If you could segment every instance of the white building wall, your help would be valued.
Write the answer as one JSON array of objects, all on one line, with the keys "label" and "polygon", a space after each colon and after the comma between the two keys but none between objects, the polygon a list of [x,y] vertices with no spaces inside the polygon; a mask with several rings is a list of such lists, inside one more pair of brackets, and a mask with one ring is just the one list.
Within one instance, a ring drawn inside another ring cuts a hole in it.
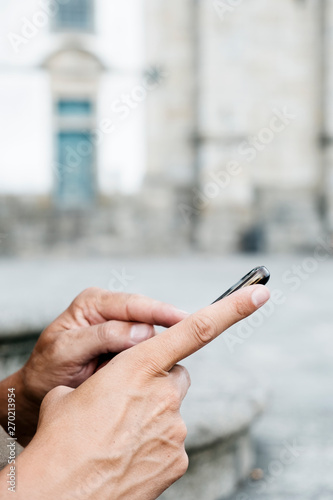
[{"label": "white building wall", "polygon": [[51,170],[52,160],[52,138],[51,115],[49,92],[49,84],[47,75],[41,71],[13,71],[0,76],[0,110],[1,163],[0,174],[0,192],[8,194],[46,194],[52,189],[52,174]]},{"label": "white building wall", "polygon": [[52,54],[74,42],[82,48],[90,51],[98,57],[106,69],[101,76],[98,98],[97,125],[107,119],[117,122],[117,132],[105,133],[98,153],[98,181],[102,193],[109,194],[116,190],[128,192],[135,191],[140,187],[145,167],[144,131],[145,125],[145,100],[132,110],[128,119],[119,121],[119,113],[112,112],[111,105],[117,99],[121,99],[123,94],[132,93],[141,82],[144,65],[144,39],[143,12],[141,0],[127,0],[120,3],[114,0],[96,0],[96,33],[73,38],[50,32],[51,14],[47,15],[40,0],[18,0],[14,2],[1,0],[0,31],[5,34],[4,43],[0,47],[0,134],[3,165],[0,170],[0,193],[13,194],[47,194],[52,190],[53,174],[53,130],[51,109],[52,99],[50,83],[47,72],[41,70],[41,66]]},{"label": "white building wall", "polygon": [[[318,70],[318,3],[313,1],[280,0],[273,5],[265,0],[248,0],[241,2],[230,2],[223,0],[207,0],[176,2],[157,2],[147,0],[149,25],[148,60],[159,59],[169,73],[166,81],[149,110],[149,172],[170,176],[172,183],[176,178],[176,171],[186,173],[193,170],[193,152],[195,148],[199,177],[193,184],[188,183],[191,201],[183,200],[197,215],[195,221],[198,245],[205,249],[236,248],[242,236],[249,228],[266,227],[269,248],[282,249],[311,245],[322,229],[318,211],[318,187],[321,171],[318,136],[319,77]],[[232,161],[241,167],[235,175],[228,175]],[[174,158],[178,151],[183,161],[176,168]],[[197,93],[199,104],[197,108],[194,82],[198,82]],[[218,173],[222,182],[216,182],[211,176]],[[193,143],[196,123],[198,142]],[[197,17],[192,16],[196,5],[199,10]]]},{"label": "white building wall", "polygon": [[[135,191],[140,187],[145,170],[145,112],[146,98],[141,100],[145,92],[144,81],[141,76],[112,75],[112,73],[102,77],[98,106],[98,112],[97,125],[102,132],[98,155],[99,173],[99,185],[101,192],[105,194],[119,191],[128,193]],[[130,98],[129,105],[123,103],[123,99]]]},{"label": "white building wall", "polygon": [[[97,179],[100,193],[109,197],[109,203],[102,203],[89,212],[91,235],[115,231],[114,245],[127,249],[128,237],[151,249],[157,239],[162,248],[175,241],[218,252],[246,248],[246,241],[260,240],[257,230],[263,228],[267,241],[266,248],[276,251],[310,248],[326,227],[320,209],[321,196],[325,191],[330,231],[333,226],[333,193],[332,98],[332,1],[326,0],[326,76],[325,89],[321,82],[319,7],[325,3],[314,0],[280,0],[273,5],[265,0],[248,0],[241,2],[222,0],[123,0],[96,0],[97,35],[87,34],[79,38],[51,33],[47,27],[40,28],[16,54],[6,37],[9,32],[20,34],[26,18],[33,21],[41,10],[39,0],[0,0],[0,28],[5,35],[5,43],[0,46],[0,130],[2,145],[2,161],[0,171],[0,193],[49,194],[52,188],[53,138],[50,89],[57,77],[50,82],[41,65],[53,54],[66,47],[80,51],[80,55],[88,60],[87,50],[96,56],[104,69],[98,84],[96,124],[99,134]],[[47,231],[48,226],[36,207],[29,216],[35,226],[33,242]],[[66,234],[67,221],[49,206],[50,213],[58,232],[52,231],[52,236]],[[157,66],[162,80],[152,88],[142,72],[148,66]],[[8,232],[9,220],[0,217],[0,232]],[[195,216],[189,221],[179,209],[185,205]],[[138,191],[142,184],[145,189],[133,198],[116,195]],[[25,200],[17,199],[18,211],[24,213]],[[321,127],[322,102],[326,109],[325,124]],[[321,148],[319,138],[326,135],[326,148]],[[230,162],[241,164],[241,171],[234,170]],[[16,243],[7,238],[9,253]],[[217,6],[229,6],[226,12],[219,12]],[[220,174],[218,182],[211,177],[214,173]],[[95,79],[87,83],[94,89]],[[87,213],[84,228],[89,226]],[[100,224],[96,230],[95,215]]]}]

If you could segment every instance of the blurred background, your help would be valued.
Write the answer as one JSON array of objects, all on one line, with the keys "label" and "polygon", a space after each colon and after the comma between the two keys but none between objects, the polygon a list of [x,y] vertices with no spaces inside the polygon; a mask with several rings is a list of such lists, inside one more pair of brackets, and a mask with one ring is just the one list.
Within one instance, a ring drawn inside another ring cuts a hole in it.
[{"label": "blurred background", "polygon": [[[232,500],[327,500],[333,497],[333,440],[330,432],[333,409],[330,277],[332,272],[333,194],[333,0],[33,0],[0,0],[0,130],[1,146],[0,189],[0,341],[1,376],[5,376],[23,363],[43,328],[56,317],[83,288],[94,285],[116,291],[141,292],[192,311],[212,301],[240,277],[259,264],[266,264],[272,271],[271,287],[281,298],[246,330],[233,329],[235,337],[222,338],[188,362],[200,390],[189,396],[190,448],[197,433],[207,436],[216,424],[216,441],[224,449],[203,455],[211,467],[203,467],[195,452],[187,481],[165,499]],[[228,382],[215,393],[211,391],[217,380]],[[253,435],[253,444],[244,444],[244,436]],[[264,417],[253,427],[253,421],[265,409]],[[289,463],[280,460],[288,453]]]},{"label": "blurred background", "polygon": [[282,0],[273,4],[264,0],[191,0],[173,1],[127,0],[123,2],[100,0],[18,0],[14,2],[1,0],[0,87],[2,162],[0,177],[0,212],[1,255],[105,255],[174,253],[192,250],[219,253],[242,251],[293,251],[311,248],[319,234],[331,235],[333,220],[331,197],[332,185],[332,143],[333,109],[330,93],[332,78],[332,40],[333,4],[328,0]]}]

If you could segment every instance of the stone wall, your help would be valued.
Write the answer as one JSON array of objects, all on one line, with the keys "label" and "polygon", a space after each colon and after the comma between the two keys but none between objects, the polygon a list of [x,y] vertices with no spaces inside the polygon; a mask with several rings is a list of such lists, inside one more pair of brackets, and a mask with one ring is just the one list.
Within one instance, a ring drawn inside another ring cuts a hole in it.
[{"label": "stone wall", "polygon": [[333,229],[332,180],[332,80],[332,44],[329,35],[333,21],[332,2],[305,0],[280,0],[273,5],[263,0],[251,0],[236,2],[229,0],[201,0],[167,1],[145,0],[147,66],[154,66],[163,76],[162,83],[147,99],[147,174],[140,193],[129,196],[115,195],[111,198],[100,198],[95,206],[79,213],[56,210],[48,198],[2,199],[0,217],[0,254],[28,254],[50,252],[67,254],[102,255],[173,252],[191,249],[221,253],[244,249],[281,251],[304,250],[315,246],[320,234],[330,235]]},{"label": "stone wall", "polygon": [[[159,156],[155,146],[150,146],[148,160],[149,172],[168,173],[170,183],[178,183],[185,166],[179,162],[177,177],[174,150],[180,144],[189,145],[192,133],[192,184],[189,188],[190,197],[180,203],[190,216],[192,240],[202,250],[230,251],[248,247],[278,251],[300,250],[313,246],[319,235],[325,230],[325,202],[331,207],[327,184],[320,181],[329,171],[328,152],[324,161],[320,144],[322,108],[330,115],[329,101],[322,93],[323,85],[320,58],[324,50],[332,53],[327,41],[322,40],[320,8],[324,8],[324,2],[283,0],[273,5],[261,0],[250,0],[246,2],[216,1],[195,1],[162,3],[148,0],[149,23],[155,20],[155,29],[149,31],[148,51],[152,65],[157,60],[169,76],[166,84],[148,105],[148,144],[157,144],[164,155]],[[324,14],[327,27],[333,23],[333,14]],[[182,150],[183,163],[187,165],[191,155]],[[330,68],[328,54],[323,66]]]},{"label": "stone wall", "polygon": [[166,193],[161,189],[162,194],[155,190],[154,195],[119,197],[112,199],[100,199],[95,206],[82,210],[71,211],[55,208],[48,198],[2,198],[0,205],[0,256],[23,256],[46,255],[79,257],[80,256],[106,256],[157,254],[170,254],[188,249],[189,244],[188,229],[186,225],[181,224],[177,215],[177,193]]}]

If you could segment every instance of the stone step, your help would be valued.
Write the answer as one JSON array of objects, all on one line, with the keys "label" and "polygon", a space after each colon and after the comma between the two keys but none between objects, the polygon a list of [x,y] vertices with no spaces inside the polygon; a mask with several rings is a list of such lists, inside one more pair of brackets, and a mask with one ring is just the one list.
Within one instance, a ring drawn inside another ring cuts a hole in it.
[{"label": "stone step", "polygon": [[264,409],[266,398],[266,393],[250,375],[245,373],[237,373],[232,367],[226,368],[221,366],[219,376],[214,378],[208,367],[212,366],[210,350],[204,350],[191,358],[184,363],[190,371],[192,381],[192,385],[189,393],[183,404],[182,414],[188,428],[188,434],[186,446],[190,464],[186,475],[160,496],[160,500],[220,500],[235,492],[239,483],[248,477],[255,463],[255,457],[251,437],[251,427],[255,419]]}]

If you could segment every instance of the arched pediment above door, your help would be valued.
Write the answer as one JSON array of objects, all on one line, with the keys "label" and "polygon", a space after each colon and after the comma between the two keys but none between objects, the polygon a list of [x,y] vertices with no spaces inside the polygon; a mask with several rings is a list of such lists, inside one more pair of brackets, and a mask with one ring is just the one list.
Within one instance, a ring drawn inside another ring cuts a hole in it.
[{"label": "arched pediment above door", "polygon": [[98,57],[92,53],[82,48],[76,48],[67,48],[61,49],[51,55],[45,59],[42,65],[44,69],[46,69],[52,74],[61,74],[65,76],[86,76],[99,75],[104,69],[104,65]]}]

